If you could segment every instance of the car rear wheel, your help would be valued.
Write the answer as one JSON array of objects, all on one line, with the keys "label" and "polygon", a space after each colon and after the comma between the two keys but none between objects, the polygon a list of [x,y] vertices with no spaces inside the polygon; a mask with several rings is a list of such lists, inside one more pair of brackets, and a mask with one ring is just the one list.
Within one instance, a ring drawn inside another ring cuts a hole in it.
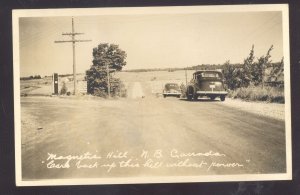
[{"label": "car rear wheel", "polygon": [[192,87],[189,87],[186,93],[187,99],[189,101],[191,101],[193,99],[194,93],[193,94],[194,91]]},{"label": "car rear wheel", "polygon": [[166,98],[166,95],[163,95],[164,98]]},{"label": "car rear wheel", "polygon": [[187,100],[190,101],[192,100],[193,96],[194,95],[188,94],[187,95]]},{"label": "car rear wheel", "polygon": [[198,99],[198,95],[194,95],[193,98],[195,101]]},{"label": "car rear wheel", "polygon": [[225,101],[225,96],[220,96],[220,100],[223,101]]}]

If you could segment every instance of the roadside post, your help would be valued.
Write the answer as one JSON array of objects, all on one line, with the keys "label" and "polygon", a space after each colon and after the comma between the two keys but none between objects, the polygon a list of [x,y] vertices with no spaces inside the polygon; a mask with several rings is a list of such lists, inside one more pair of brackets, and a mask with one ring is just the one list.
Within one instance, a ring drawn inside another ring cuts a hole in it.
[{"label": "roadside post", "polygon": [[58,95],[58,74],[56,73],[54,73],[52,79],[53,77],[52,81],[53,79],[53,85],[54,93],[52,94],[57,95]]}]

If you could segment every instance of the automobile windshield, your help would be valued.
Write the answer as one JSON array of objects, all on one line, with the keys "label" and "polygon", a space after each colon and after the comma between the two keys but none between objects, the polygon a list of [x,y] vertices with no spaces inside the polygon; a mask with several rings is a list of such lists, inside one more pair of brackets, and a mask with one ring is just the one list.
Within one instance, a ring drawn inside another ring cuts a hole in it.
[{"label": "automobile windshield", "polygon": [[166,84],[165,87],[166,90],[174,89],[177,90],[179,89],[179,86],[176,84]]}]

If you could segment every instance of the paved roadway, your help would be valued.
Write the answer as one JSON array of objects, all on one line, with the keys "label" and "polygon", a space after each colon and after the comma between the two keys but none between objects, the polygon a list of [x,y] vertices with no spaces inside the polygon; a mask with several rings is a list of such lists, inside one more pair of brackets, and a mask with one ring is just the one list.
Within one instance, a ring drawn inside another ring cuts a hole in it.
[{"label": "paved roadway", "polygon": [[[182,99],[157,97],[151,93],[150,86],[143,83],[128,83],[129,96],[127,99],[113,100],[80,100],[65,98],[35,97],[27,97],[21,98],[22,130],[22,172],[24,179],[99,177],[135,176],[201,175],[228,174],[282,173],[286,172],[285,155],[285,139],[284,122],[259,116],[225,106],[219,101],[200,100],[191,102]],[[148,158],[166,164],[188,159],[188,163],[199,163],[203,160],[208,164],[200,168],[183,167],[135,168],[113,168],[109,173],[105,167],[86,169],[73,167],[65,169],[46,169],[48,153],[66,156],[71,155],[79,155],[88,152],[104,157],[110,152],[128,152],[122,160],[122,154],[117,159],[101,159],[106,163],[131,159],[133,164],[143,164],[146,160],[140,157],[143,150],[148,152]],[[182,158],[178,158],[170,155],[171,151],[175,154],[194,152],[194,153],[217,152],[224,155],[220,157],[212,156],[205,157],[201,156]],[[244,166],[235,168],[211,167],[208,171],[208,166],[215,162],[223,164],[230,163],[237,163]],[[157,150],[161,150],[162,156],[153,157],[153,153]]]}]

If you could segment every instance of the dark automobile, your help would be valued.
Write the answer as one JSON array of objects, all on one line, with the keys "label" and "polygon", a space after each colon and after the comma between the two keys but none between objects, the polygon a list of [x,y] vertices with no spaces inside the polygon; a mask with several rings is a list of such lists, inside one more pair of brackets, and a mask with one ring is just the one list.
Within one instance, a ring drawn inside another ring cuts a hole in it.
[{"label": "dark automobile", "polygon": [[175,96],[179,98],[180,98],[181,94],[181,91],[179,85],[176,83],[166,83],[163,90],[163,95],[165,99],[168,96]]},{"label": "dark automobile", "polygon": [[226,98],[227,93],[224,87],[224,82],[223,75],[220,71],[212,70],[200,70],[202,71],[197,71],[193,73],[193,77],[189,84],[187,86],[186,95],[188,100],[192,100],[192,99],[196,100],[199,97],[205,96],[210,98],[212,100],[219,96],[221,101],[225,101],[225,96]]}]

